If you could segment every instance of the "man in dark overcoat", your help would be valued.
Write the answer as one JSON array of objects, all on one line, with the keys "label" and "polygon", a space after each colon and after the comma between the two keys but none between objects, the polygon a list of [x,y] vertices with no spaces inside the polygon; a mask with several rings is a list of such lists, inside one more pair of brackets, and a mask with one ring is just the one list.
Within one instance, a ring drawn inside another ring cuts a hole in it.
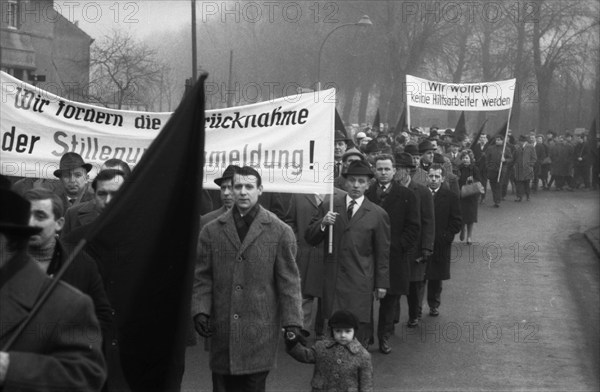
[{"label": "man in dark overcoat", "polygon": [[353,161],[345,174],[347,195],[339,195],[334,198],[333,211],[330,211],[330,204],[327,199],[319,208],[318,214],[314,216],[305,235],[307,242],[313,246],[323,242],[326,253],[328,248],[328,231],[333,225],[333,253],[325,256],[325,285],[323,295],[323,308],[324,316],[327,320],[336,310],[347,310],[355,314],[360,322],[357,338],[366,348],[371,334],[370,322],[374,296],[379,299],[384,297],[389,286],[390,220],[385,210],[368,200],[364,195],[374,175],[368,163],[364,161]]},{"label": "man in dark overcoat", "polygon": [[[6,351],[0,351],[0,390],[9,391],[99,391],[106,378],[105,364],[101,351],[101,334],[91,299],[61,280],[23,331]],[[30,203],[11,191],[0,189],[0,285],[0,350],[4,348],[22,322],[26,319],[42,293],[48,288],[52,281],[37,265],[27,252],[28,241],[31,236],[40,233],[40,228],[28,226],[30,214]]]},{"label": "man in dark overcoat", "polygon": [[535,149],[533,145],[529,143],[528,139],[524,134],[519,137],[519,143],[516,143],[513,160],[513,167],[516,186],[516,200],[514,201],[520,202],[525,194],[527,200],[530,200],[530,182],[534,177],[535,164],[537,160],[537,157]]},{"label": "man in dark overcoat", "polygon": [[125,181],[125,173],[118,169],[104,169],[98,173],[96,177],[92,182],[93,200],[88,201],[78,204],[66,209],[64,226],[61,232],[61,238],[67,235],[75,229],[92,223],[102,212],[115,196]]},{"label": "man in dark overcoat", "polygon": [[462,226],[462,221],[458,196],[444,187],[441,186],[444,181],[446,173],[445,168],[438,164],[433,164],[429,169],[429,187],[433,195],[435,216],[435,233],[434,250],[427,267],[426,275],[427,285],[427,300],[431,316],[438,316],[441,303],[442,281],[450,279],[450,270],[451,248],[454,237],[460,230]]},{"label": "man in dark overcoat", "polygon": [[393,181],[396,170],[393,156],[386,154],[375,157],[375,177],[377,181],[369,187],[365,195],[372,202],[380,206],[387,212],[390,219],[391,235],[391,242],[389,262],[390,287],[380,303],[377,334],[379,342],[379,348],[382,353],[388,354],[392,351],[389,340],[394,331],[395,308],[399,306],[400,296],[409,294],[410,271],[408,261],[409,252],[414,251],[414,247],[418,239],[420,228],[420,219],[417,198],[411,190]]},{"label": "man in dark overcoat", "polygon": [[282,325],[287,333],[300,334],[302,325],[300,278],[295,259],[297,249],[294,234],[290,227],[258,203],[258,199],[263,189],[260,175],[255,169],[246,166],[239,169],[233,176],[234,206],[229,211],[204,226],[200,234],[199,255],[196,266],[192,302],[192,312],[197,332],[204,337],[212,337],[210,352],[210,367],[217,379],[222,379],[226,390],[245,391],[264,391],[268,374],[275,364],[278,343]]},{"label": "man in dark overcoat", "polygon": [[494,207],[499,208],[502,198],[502,187],[503,177],[505,177],[507,172],[507,164],[512,163],[512,154],[507,146],[505,150],[503,147],[503,139],[502,135],[496,135],[492,144],[488,146],[485,152],[486,168],[487,177],[489,181],[492,192]]},{"label": "man in dark overcoat", "polygon": [[[420,225],[420,229],[416,244],[407,254],[410,273],[409,281],[410,280],[407,298],[409,318],[407,324],[408,328],[413,328],[417,326],[422,312],[421,308],[424,295],[426,266],[429,259],[433,252],[434,247],[435,229],[435,221],[433,197],[429,188],[412,180],[410,175],[411,171],[415,166],[413,157],[407,153],[401,153],[396,156],[396,181],[403,186],[413,191],[416,197],[417,205],[416,209],[419,211]],[[395,322],[399,322],[399,306]]]}]

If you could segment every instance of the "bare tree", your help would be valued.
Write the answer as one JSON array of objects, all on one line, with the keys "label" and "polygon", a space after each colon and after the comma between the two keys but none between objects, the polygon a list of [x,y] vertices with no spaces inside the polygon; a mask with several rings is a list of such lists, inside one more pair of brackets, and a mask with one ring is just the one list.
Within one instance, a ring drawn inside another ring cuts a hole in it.
[{"label": "bare tree", "polygon": [[114,30],[111,34],[104,36],[102,40],[94,44],[91,55],[91,67],[92,71],[91,84],[94,88],[90,92],[90,101],[109,107],[121,108],[134,106],[144,106],[148,108],[152,100],[148,94],[153,90],[154,85],[160,82],[161,69],[156,59],[156,52],[143,43],[137,41],[124,31]]},{"label": "bare tree", "polygon": [[538,125],[540,130],[547,130],[550,124],[552,111],[550,100],[552,83],[555,71],[559,68],[572,65],[586,40],[585,36],[592,33],[593,28],[598,25],[598,20],[589,18],[593,15],[597,15],[597,5],[584,1],[580,2],[570,1],[551,1],[537,0],[530,4],[534,4],[535,18],[533,28],[533,59],[538,91]]}]

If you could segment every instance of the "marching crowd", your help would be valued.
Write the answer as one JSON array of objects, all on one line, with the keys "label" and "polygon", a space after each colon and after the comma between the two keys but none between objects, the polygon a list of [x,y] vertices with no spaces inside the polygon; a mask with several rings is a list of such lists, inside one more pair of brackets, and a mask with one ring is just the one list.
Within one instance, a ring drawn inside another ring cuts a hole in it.
[{"label": "marching crowd", "polygon": [[[426,300],[429,317],[441,314],[443,281],[450,279],[450,252],[455,236],[471,245],[479,207],[489,198],[496,209],[508,196],[509,184],[517,202],[530,201],[532,193],[549,189],[573,191],[598,188],[598,147],[591,148],[584,135],[526,134],[515,139],[508,131],[506,142],[503,133],[476,138],[432,128],[428,135],[414,130],[394,133],[367,129],[335,132],[334,195],[271,193],[255,168],[230,165],[215,182],[220,191],[203,191],[197,264],[195,268],[191,315],[194,328],[208,343],[214,391],[264,391],[269,371],[273,368],[282,327],[288,354],[300,362],[316,364],[311,385],[315,391],[340,390],[370,391],[373,386],[370,346],[376,344],[382,354],[393,352],[390,339],[398,322],[415,329],[420,323]],[[107,160],[91,183],[88,176],[92,166],[75,153],[65,153],[53,180],[24,178],[15,182],[2,177],[0,224],[0,290],[2,326],[15,324],[23,317],[14,301],[34,301],[51,276],[57,273],[69,253],[131,175],[129,165],[117,159]],[[103,339],[93,339],[90,331],[81,332],[79,341],[63,341],[58,334],[19,337],[10,351],[0,351],[0,388],[26,390],[58,389],[93,390],[118,390],[125,382],[112,352],[116,335],[110,296],[103,282],[102,267],[83,251],[62,276],[61,288],[49,298],[48,310],[39,314],[37,322],[96,326]],[[401,318],[400,299],[405,295],[409,306]],[[11,332],[3,328],[0,341],[3,345]],[[379,301],[378,320],[374,320],[374,301]],[[26,295],[14,297],[28,281]],[[67,300],[72,306],[65,312],[60,303]]]}]

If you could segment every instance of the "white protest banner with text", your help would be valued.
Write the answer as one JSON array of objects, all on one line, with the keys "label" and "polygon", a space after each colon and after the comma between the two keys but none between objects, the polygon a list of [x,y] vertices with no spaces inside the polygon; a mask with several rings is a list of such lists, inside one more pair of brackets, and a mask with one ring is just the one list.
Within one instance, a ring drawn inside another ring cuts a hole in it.
[{"label": "white protest banner with text", "polygon": [[407,102],[409,106],[443,110],[486,111],[509,110],[513,105],[516,79],[482,83],[463,83],[459,84],[438,82],[407,75],[406,80]]},{"label": "white protest banner with text", "polygon": [[[330,193],[333,169],[333,138],[335,103],[335,89],[320,92],[306,93],[239,107],[206,111],[204,187],[216,189],[214,182],[229,164],[252,165],[261,173],[267,191],[306,193]],[[1,72],[0,163],[0,172],[5,175],[44,178],[52,178],[61,156],[67,152],[76,152],[96,168],[109,158],[122,159],[132,166],[136,165],[148,147],[166,123],[172,113],[155,113],[117,110],[70,101],[30,85]]]}]

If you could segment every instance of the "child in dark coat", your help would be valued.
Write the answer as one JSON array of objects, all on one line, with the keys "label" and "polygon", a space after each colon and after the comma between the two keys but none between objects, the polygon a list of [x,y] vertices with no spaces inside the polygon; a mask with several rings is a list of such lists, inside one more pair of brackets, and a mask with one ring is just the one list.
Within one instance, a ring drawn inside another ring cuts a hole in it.
[{"label": "child in dark coat", "polygon": [[357,318],[349,311],[336,311],[329,320],[331,332],[331,338],[317,341],[312,348],[308,348],[303,345],[299,336],[287,336],[286,342],[288,354],[298,361],[305,363],[314,363],[315,367],[311,384],[313,392],[321,392],[333,390],[344,391],[373,392],[372,378],[373,374],[371,356],[354,336],[359,324]]}]

